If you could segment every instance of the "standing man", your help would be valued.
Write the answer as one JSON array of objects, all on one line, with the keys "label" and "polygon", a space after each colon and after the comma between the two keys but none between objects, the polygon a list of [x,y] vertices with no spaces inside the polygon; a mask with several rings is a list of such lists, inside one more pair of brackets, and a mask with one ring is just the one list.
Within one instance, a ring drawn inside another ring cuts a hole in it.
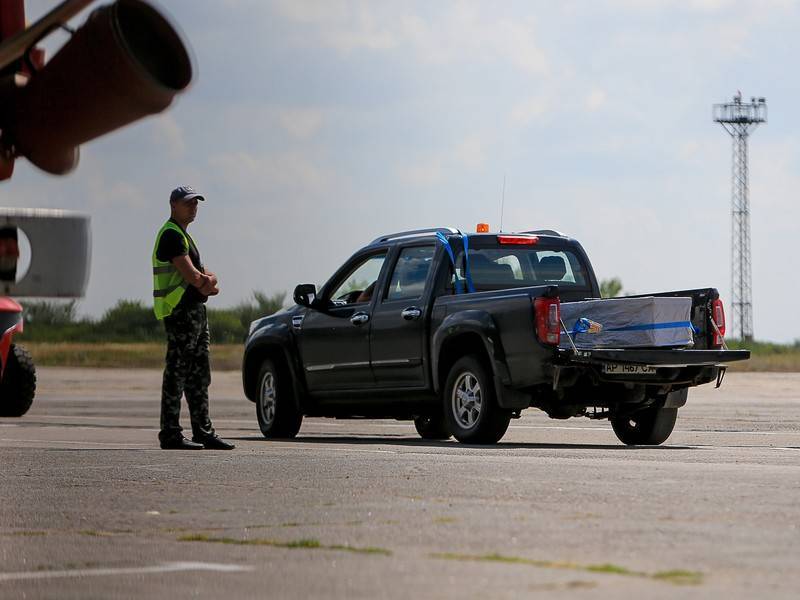
[{"label": "standing man", "polygon": [[[154,288],[154,311],[157,318],[164,321],[167,339],[166,365],[163,376],[159,441],[162,449],[234,449],[233,445],[216,436],[209,417],[208,402],[208,387],[210,383],[209,350],[209,333],[205,303],[208,297],[219,293],[217,277],[203,268],[197,247],[187,232],[187,226],[195,220],[199,202],[206,199],[187,185],[174,189],[170,196],[171,217],[158,232],[152,257]],[[181,398],[184,393],[189,407],[193,435],[191,442],[184,437],[179,422]]]}]

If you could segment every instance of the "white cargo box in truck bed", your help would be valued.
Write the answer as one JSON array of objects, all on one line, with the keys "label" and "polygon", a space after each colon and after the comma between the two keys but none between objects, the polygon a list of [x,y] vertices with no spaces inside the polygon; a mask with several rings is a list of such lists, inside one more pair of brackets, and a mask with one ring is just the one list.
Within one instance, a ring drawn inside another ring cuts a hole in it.
[{"label": "white cargo box in truck bed", "polygon": [[693,345],[693,328],[691,322],[692,299],[688,297],[626,297],[561,303],[561,318],[569,335],[561,335],[560,348],[572,348],[569,337],[578,349],[612,348],[688,347]]}]

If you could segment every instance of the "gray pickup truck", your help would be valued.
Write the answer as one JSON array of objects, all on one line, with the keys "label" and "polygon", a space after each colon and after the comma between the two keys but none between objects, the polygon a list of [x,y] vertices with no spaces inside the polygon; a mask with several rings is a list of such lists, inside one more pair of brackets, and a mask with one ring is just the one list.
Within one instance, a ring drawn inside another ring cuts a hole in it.
[{"label": "gray pickup truck", "polygon": [[498,233],[464,234],[450,227],[397,233],[378,238],[354,254],[318,291],[313,284],[298,285],[294,294],[295,306],[252,322],[245,346],[242,374],[245,396],[255,403],[259,426],[265,437],[294,437],[304,416],[411,419],[423,439],[447,439],[452,435],[461,442],[490,444],[499,441],[524,408],[539,408],[555,419],[583,416],[595,419],[609,419],[618,438],[627,445],[660,444],[671,435],[679,408],[686,403],[688,387],[714,382],[720,386],[728,362],[749,359],[749,351],[724,349],[724,313],[718,292],[712,288],[647,295],[691,299],[689,343],[670,347],[579,347],[561,317],[562,304],[600,298],[599,284],[584,250],[577,241],[549,229],[513,234]]}]

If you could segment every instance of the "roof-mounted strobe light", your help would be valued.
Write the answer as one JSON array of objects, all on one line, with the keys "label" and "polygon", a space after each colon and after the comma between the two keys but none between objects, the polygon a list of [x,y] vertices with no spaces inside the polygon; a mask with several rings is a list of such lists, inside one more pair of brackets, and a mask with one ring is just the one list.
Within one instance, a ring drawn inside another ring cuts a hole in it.
[{"label": "roof-mounted strobe light", "polygon": [[489,224],[485,223],[478,223],[476,228],[476,232],[479,233],[488,233],[489,231]]}]

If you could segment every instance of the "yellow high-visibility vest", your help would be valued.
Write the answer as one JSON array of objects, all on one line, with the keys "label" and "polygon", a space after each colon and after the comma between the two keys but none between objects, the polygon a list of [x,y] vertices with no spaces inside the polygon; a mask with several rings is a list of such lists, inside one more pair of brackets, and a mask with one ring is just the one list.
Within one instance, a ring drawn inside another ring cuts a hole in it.
[{"label": "yellow high-visibility vest", "polygon": [[179,303],[189,284],[183,278],[172,263],[158,260],[157,251],[163,233],[169,229],[178,232],[181,236],[185,250],[189,252],[189,235],[181,229],[178,225],[171,221],[167,221],[158,232],[152,256],[154,310],[156,318],[160,320],[171,314],[173,310]]}]

